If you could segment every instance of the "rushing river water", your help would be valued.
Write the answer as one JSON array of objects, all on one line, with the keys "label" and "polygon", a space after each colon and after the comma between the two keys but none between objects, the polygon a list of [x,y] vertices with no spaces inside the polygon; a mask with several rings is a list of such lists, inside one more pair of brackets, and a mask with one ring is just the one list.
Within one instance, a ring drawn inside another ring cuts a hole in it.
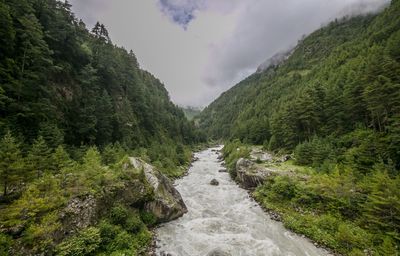
[{"label": "rushing river water", "polygon": [[[276,256],[280,255],[301,256],[327,255],[326,251],[316,247],[309,241],[285,229],[281,223],[270,219],[268,215],[251,199],[246,191],[238,186],[230,177],[228,173],[222,173],[218,171],[223,168],[217,158],[218,156],[216,150],[222,149],[218,147],[200,152],[195,155],[200,159],[193,163],[188,175],[176,181],[176,186],[188,208],[188,213],[176,220],[163,225],[156,230],[157,238],[157,255],[164,255],[183,256],[230,255],[234,256],[239,255],[247,256],[266,255]],[[219,181],[219,186],[210,186],[210,181],[215,178]]]}]

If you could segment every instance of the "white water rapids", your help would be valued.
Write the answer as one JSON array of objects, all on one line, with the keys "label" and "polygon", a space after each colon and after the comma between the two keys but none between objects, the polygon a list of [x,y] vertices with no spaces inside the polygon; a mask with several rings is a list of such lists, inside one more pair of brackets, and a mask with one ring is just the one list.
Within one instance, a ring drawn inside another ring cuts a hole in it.
[{"label": "white water rapids", "polygon": [[[283,227],[282,223],[272,220],[268,216],[254,200],[250,198],[247,192],[236,184],[230,177],[228,173],[217,172],[223,168],[217,158],[217,152],[221,147],[201,151],[195,155],[200,159],[194,162],[187,176],[174,182],[188,209],[188,213],[176,220],[160,226],[156,231],[157,238],[156,255],[189,256],[224,255],[241,256],[255,256],[259,255],[266,256],[304,256],[329,255],[326,251],[315,246],[308,240],[297,235]],[[215,178],[219,181],[219,186],[210,186],[210,181]]]}]

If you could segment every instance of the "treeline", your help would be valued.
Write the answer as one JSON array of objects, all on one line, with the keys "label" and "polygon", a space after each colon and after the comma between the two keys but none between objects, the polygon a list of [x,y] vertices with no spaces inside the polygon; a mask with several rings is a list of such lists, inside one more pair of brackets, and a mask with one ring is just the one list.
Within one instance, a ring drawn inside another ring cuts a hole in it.
[{"label": "treeline", "polygon": [[[0,5],[0,21],[2,25],[0,31],[0,134],[2,138],[9,130],[21,145],[21,151],[28,152],[31,144],[41,137],[50,149],[54,150],[61,145],[75,158],[79,159],[79,153],[84,147],[93,146],[103,149],[109,144],[118,143],[125,149],[147,149],[150,153],[152,160],[164,162],[170,157],[168,152],[171,148],[178,152],[182,152],[182,147],[196,143],[204,137],[195,128],[193,123],[187,121],[182,110],[172,103],[162,83],[151,74],[141,69],[133,52],[113,45],[104,24],[97,23],[93,29],[89,31],[81,20],[77,19],[71,11],[68,1],[44,0],[15,0],[7,1],[1,0]],[[171,167],[172,163],[165,163]]]},{"label": "treeline", "polygon": [[[261,144],[273,151],[292,151],[301,143],[307,143],[318,138],[334,151],[347,154],[357,159],[364,158],[361,168],[371,168],[374,163],[381,161],[392,164],[398,169],[400,165],[400,75],[400,1],[393,1],[390,6],[378,15],[369,15],[337,20],[300,41],[290,58],[278,66],[269,67],[266,71],[252,75],[222,95],[203,112],[200,119],[201,127],[214,137],[237,138],[246,143]],[[352,147],[352,152],[345,152]]]}]

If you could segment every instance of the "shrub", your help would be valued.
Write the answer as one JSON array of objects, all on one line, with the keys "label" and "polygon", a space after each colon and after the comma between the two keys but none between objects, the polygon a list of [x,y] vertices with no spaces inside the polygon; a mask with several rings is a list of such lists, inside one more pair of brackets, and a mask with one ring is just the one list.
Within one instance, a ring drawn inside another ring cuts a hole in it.
[{"label": "shrub", "polygon": [[11,247],[13,243],[12,237],[9,236],[4,234],[0,233],[0,256],[6,256],[10,254],[8,252]]},{"label": "shrub", "polygon": [[139,232],[143,226],[143,224],[142,220],[141,220],[139,215],[135,213],[133,213],[126,219],[125,224],[125,229],[130,232],[135,233]]},{"label": "shrub", "polygon": [[290,177],[286,176],[279,176],[274,179],[272,186],[271,184],[271,187],[270,196],[276,200],[278,201],[283,199],[284,200],[289,200],[293,198],[296,194],[296,185],[295,183]]},{"label": "shrub", "polygon": [[110,218],[113,224],[120,225],[125,225],[126,221],[128,218],[129,214],[128,210],[124,207],[120,205],[119,205],[112,207],[110,214]]},{"label": "shrub", "polygon": [[57,254],[61,256],[82,256],[90,254],[95,252],[99,248],[101,243],[101,239],[100,230],[94,227],[90,227],[84,230],[83,230],[76,235],[66,240],[57,246]]},{"label": "shrub", "polygon": [[140,212],[140,216],[143,222],[148,226],[154,226],[156,223],[157,219],[155,215],[150,212],[146,211],[145,212],[144,210]]}]

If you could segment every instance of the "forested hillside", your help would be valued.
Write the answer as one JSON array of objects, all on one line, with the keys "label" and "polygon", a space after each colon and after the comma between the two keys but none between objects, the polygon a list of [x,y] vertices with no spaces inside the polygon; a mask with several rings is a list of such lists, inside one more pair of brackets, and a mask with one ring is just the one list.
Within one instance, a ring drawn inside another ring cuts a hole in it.
[{"label": "forested hillside", "polygon": [[223,138],[226,142],[224,154],[231,175],[236,176],[236,161],[242,157],[248,158],[254,144],[263,145],[264,149],[277,154],[288,154],[294,159],[284,163],[264,163],[258,159],[260,167],[275,170],[276,175],[271,175],[255,191],[253,195],[266,208],[279,214],[286,227],[303,234],[338,253],[346,255],[399,255],[400,241],[400,172],[400,1],[394,0],[388,7],[379,13],[336,20],[299,41],[289,58],[247,78],[223,94],[202,112],[199,118],[200,126],[215,139]]},{"label": "forested hillside", "polygon": [[390,7],[378,15],[370,15],[337,20],[311,34],[299,43],[290,57],[278,66],[272,66],[263,72],[254,74],[223,94],[202,112],[200,119],[201,127],[215,138],[238,138],[244,142],[256,144],[263,144],[270,149],[291,151],[300,143],[316,138],[337,138],[347,134],[351,137],[360,136],[360,141],[371,140],[376,146],[371,153],[375,159],[390,159],[399,167],[400,161],[399,144],[400,106],[400,54],[399,50],[400,38],[400,1],[393,1]]},{"label": "forested hillside", "polygon": [[168,93],[160,81],[148,72],[141,70],[134,54],[112,44],[105,26],[99,23],[89,32],[84,23],[78,20],[70,10],[70,5],[62,1],[48,0],[25,0],[21,1],[0,1],[1,16],[0,47],[0,134],[4,135],[8,130],[24,144],[29,145],[40,136],[44,138],[47,145],[53,149],[62,144],[73,152],[78,147],[95,145],[102,148],[109,144],[118,142],[122,147],[131,149],[140,148],[160,148],[160,144],[171,146],[194,143],[197,139],[193,126],[186,120],[183,112],[169,100]]},{"label": "forested hillside", "polygon": [[88,29],[85,24],[74,16],[67,1],[47,0],[0,0],[0,215],[0,255],[85,255],[119,253],[134,255],[144,252],[152,237],[146,226],[154,224],[154,218],[143,210],[144,203],[153,200],[153,192],[144,178],[143,172],[128,167],[127,156],[138,156],[155,166],[169,177],[181,176],[192,159],[190,147],[202,138],[192,123],[188,122],[182,110],[171,102],[167,91],[162,83],[150,73],[141,69],[133,52],[113,44],[104,25],[97,23],[93,29]]}]

